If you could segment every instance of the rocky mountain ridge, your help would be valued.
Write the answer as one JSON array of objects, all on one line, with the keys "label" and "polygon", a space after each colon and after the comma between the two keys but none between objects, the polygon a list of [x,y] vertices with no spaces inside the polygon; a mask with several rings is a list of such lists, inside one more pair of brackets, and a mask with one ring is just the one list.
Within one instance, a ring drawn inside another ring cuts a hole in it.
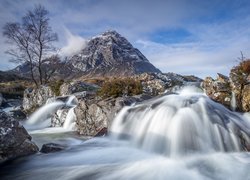
[{"label": "rocky mountain ridge", "polygon": [[[138,49],[134,48],[130,42],[124,37],[115,31],[107,31],[103,33],[90,39],[85,47],[80,52],[76,54],[66,58],[67,60],[59,65],[55,73],[55,76],[61,78],[69,78],[67,79],[83,76],[87,77],[118,76],[130,76],[147,72],[154,72],[159,73],[161,71],[152,65],[149,61]],[[24,77],[30,77],[29,67],[29,63],[25,63],[21,65],[10,71],[11,72]],[[50,66],[47,66],[46,69],[50,68]],[[36,73],[36,70],[33,71]]]}]

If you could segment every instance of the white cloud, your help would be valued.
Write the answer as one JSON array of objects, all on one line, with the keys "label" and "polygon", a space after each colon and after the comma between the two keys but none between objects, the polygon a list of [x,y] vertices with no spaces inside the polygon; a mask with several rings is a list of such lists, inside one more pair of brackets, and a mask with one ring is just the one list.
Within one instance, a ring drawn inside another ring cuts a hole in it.
[{"label": "white cloud", "polygon": [[83,38],[77,35],[73,35],[69,30],[65,29],[66,44],[66,46],[62,47],[59,53],[62,56],[70,56],[80,52],[80,51],[86,46],[87,42],[88,41]]}]

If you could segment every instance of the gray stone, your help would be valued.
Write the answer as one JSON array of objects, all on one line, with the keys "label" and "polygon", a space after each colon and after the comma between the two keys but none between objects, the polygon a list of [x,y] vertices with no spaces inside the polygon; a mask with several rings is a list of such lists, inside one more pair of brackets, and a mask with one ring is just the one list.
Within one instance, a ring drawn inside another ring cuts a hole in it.
[{"label": "gray stone", "polygon": [[4,112],[0,112],[0,161],[3,161],[9,159],[28,155],[36,153],[38,151],[38,147],[36,146],[34,142],[31,141],[31,137],[27,132],[23,126],[17,121],[13,119],[5,113]]},{"label": "gray stone", "polygon": [[90,136],[94,136],[99,133],[102,129],[107,128],[108,131],[111,126],[111,124],[115,116],[122,108],[122,107],[151,98],[151,96],[139,95],[141,96],[125,97],[112,98],[104,100],[86,99],[79,99],[79,105],[75,108],[76,120],[76,127],[78,132],[83,135]]},{"label": "gray stone", "polygon": [[61,151],[67,148],[66,147],[66,146],[54,143],[46,143],[48,144],[43,144],[42,148],[41,148],[40,152],[45,153],[51,153]]},{"label": "gray stone", "polygon": [[49,86],[41,86],[38,88],[29,88],[24,91],[23,105],[23,109],[26,111],[34,111],[36,108],[41,106],[45,104],[48,99],[55,96],[55,94],[51,89]]}]

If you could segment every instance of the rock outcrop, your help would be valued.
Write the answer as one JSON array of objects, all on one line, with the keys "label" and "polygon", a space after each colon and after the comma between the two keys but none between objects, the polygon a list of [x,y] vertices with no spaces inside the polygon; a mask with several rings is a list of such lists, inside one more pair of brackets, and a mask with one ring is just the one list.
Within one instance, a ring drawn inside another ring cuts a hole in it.
[{"label": "rock outcrop", "polygon": [[51,89],[49,86],[41,86],[38,88],[29,88],[24,91],[23,104],[23,109],[26,111],[33,112],[35,110],[39,107],[45,104],[48,99],[55,96],[55,94]]},{"label": "rock outcrop", "polygon": [[223,75],[218,73],[218,77],[214,80],[213,78],[209,77],[205,78],[202,84],[202,86],[208,96],[215,101],[224,105],[229,108],[231,108],[232,96],[229,80],[229,78]]},{"label": "rock outcrop", "polygon": [[140,95],[142,96],[125,97],[121,97],[103,100],[87,99],[83,99],[79,100],[79,105],[75,108],[76,122],[76,127],[78,132],[83,135],[89,136],[93,136],[97,135],[100,131],[106,128],[109,129],[111,125],[112,121],[117,113],[125,106],[130,105],[133,103],[142,101],[150,98],[150,96]]},{"label": "rock outcrop", "polygon": [[247,78],[242,78],[238,73],[237,75],[236,71],[234,67],[231,71],[230,76],[229,78],[223,75],[219,74],[218,73],[218,77],[214,80],[213,78],[209,77],[205,78],[204,83],[203,81],[202,86],[208,96],[215,101],[220,103],[229,108],[232,110],[240,111],[245,112],[249,112],[250,110],[250,84],[247,80]]},{"label": "rock outcrop", "polygon": [[36,146],[34,142],[31,141],[31,137],[27,132],[23,126],[17,121],[8,116],[5,112],[0,112],[0,162],[6,160],[13,158],[24,156],[36,153],[38,151],[38,147]]},{"label": "rock outcrop", "polygon": [[143,93],[149,94],[153,96],[157,95],[162,94],[166,91],[172,91],[172,90],[180,88],[182,86],[188,85],[197,86],[199,87],[202,81],[201,79],[194,76],[182,76],[178,74],[172,73],[145,73],[135,76],[136,79],[140,81],[143,87]]}]

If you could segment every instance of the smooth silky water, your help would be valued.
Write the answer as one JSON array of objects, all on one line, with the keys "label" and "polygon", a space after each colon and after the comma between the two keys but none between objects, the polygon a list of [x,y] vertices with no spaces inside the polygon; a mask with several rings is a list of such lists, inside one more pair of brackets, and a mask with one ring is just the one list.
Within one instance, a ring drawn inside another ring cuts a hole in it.
[{"label": "smooth silky water", "polygon": [[[246,152],[242,146],[242,138],[249,143],[250,127],[250,121],[249,114],[242,115],[228,110],[221,105],[214,102],[202,93],[194,93],[189,90],[185,90],[175,94],[167,95],[128,107],[124,107],[114,119],[109,137],[95,138],[89,140],[81,139],[66,133],[57,135],[68,142],[69,148],[61,152],[46,154],[39,153],[28,157],[20,158],[14,161],[3,164],[1,168],[1,179],[37,179],[102,179],[106,180],[115,179],[185,179],[199,180],[201,179],[210,180],[214,179],[221,180],[227,179],[238,180],[250,180],[250,153]],[[52,132],[48,130],[40,130],[40,136],[43,133],[45,137]],[[70,127],[74,120],[72,113],[66,126]],[[37,133],[30,130],[32,136]],[[51,131],[56,133],[56,129]]]}]

